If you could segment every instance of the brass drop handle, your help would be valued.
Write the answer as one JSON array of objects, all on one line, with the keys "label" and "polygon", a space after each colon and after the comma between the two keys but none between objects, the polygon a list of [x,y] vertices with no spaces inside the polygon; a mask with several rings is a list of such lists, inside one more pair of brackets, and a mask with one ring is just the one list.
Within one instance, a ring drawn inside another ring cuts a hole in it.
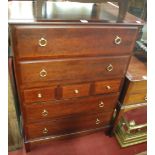
[{"label": "brass drop handle", "polygon": [[38,42],[39,46],[44,47],[47,45],[47,40],[46,39],[42,37],[43,38],[40,38]]},{"label": "brass drop handle", "polygon": [[40,77],[46,77],[47,75],[47,71],[44,69],[43,68],[40,72]]},{"label": "brass drop handle", "polygon": [[111,89],[111,86],[110,87],[109,85],[105,87],[109,90]]},{"label": "brass drop handle", "polygon": [[40,93],[38,93],[37,96],[38,98],[42,98],[42,94]]},{"label": "brass drop handle", "polygon": [[48,111],[44,109],[42,112],[42,116],[45,117],[48,115]]},{"label": "brass drop handle", "polygon": [[104,107],[104,102],[102,100],[99,104],[100,109],[101,108]]},{"label": "brass drop handle", "polygon": [[97,125],[100,124],[100,121],[97,117],[96,122]]},{"label": "brass drop handle", "polygon": [[106,69],[107,69],[108,72],[111,72],[113,69],[113,65],[111,64],[109,64]]},{"label": "brass drop handle", "polygon": [[74,92],[76,94],[80,93],[79,92],[79,90],[75,89]]},{"label": "brass drop handle", "polygon": [[114,41],[116,45],[117,45],[121,44],[122,40],[119,36],[116,36]]},{"label": "brass drop handle", "polygon": [[44,133],[42,134],[47,134],[48,133],[48,129],[46,128],[44,128],[42,132]]}]

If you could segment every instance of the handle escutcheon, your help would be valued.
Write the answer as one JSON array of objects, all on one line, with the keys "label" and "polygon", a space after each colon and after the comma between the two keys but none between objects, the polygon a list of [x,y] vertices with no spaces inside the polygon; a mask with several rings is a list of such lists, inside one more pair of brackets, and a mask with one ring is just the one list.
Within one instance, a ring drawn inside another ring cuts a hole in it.
[{"label": "handle escutcheon", "polygon": [[106,69],[107,69],[108,72],[111,72],[113,69],[113,65],[111,64],[109,64]]},{"label": "handle escutcheon", "polygon": [[42,134],[47,134],[48,133],[48,129],[46,128],[44,128],[42,132],[44,133]]},{"label": "handle escutcheon", "polygon": [[47,45],[47,40],[46,39],[42,37],[43,38],[40,38],[38,42],[39,46],[44,47]]},{"label": "handle escutcheon", "polygon": [[43,68],[40,72],[40,77],[46,77],[47,75],[47,71],[44,69]]},{"label": "handle escutcheon", "polygon": [[114,41],[116,45],[117,45],[121,44],[122,40],[119,36],[116,36]]},{"label": "handle escutcheon", "polygon": [[48,115],[48,111],[44,109],[42,112],[42,116],[45,117]]},{"label": "handle escutcheon", "polygon": [[99,107],[102,108],[104,107],[104,102],[102,100],[99,104]]},{"label": "handle escutcheon", "polygon": [[99,119],[97,117],[96,122],[97,125],[101,123]]}]

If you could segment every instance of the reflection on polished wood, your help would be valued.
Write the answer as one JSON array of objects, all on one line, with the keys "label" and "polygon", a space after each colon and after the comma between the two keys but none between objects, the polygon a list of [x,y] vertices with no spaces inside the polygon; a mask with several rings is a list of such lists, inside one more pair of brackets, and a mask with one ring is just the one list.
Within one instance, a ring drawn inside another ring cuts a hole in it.
[{"label": "reflection on polished wood", "polygon": [[[82,1],[83,0],[78,1],[70,0],[73,2],[63,1],[57,1],[59,2],[51,1],[45,1],[42,0],[38,1],[11,1],[8,3],[9,13],[9,22],[12,23],[19,23],[36,22],[40,22],[44,21],[51,22],[59,22],[63,20],[73,22],[81,22],[81,20],[86,20],[90,22],[94,22],[95,21],[105,23],[125,23],[126,20],[128,20],[128,23],[134,23],[141,24],[142,20],[128,13],[126,13],[128,8],[128,0],[109,0],[112,1],[112,2],[110,2],[106,0],[101,1],[101,0],[94,1]],[[114,1],[118,1],[114,3],[112,3]],[[84,3],[78,3],[80,2],[86,2]]]}]

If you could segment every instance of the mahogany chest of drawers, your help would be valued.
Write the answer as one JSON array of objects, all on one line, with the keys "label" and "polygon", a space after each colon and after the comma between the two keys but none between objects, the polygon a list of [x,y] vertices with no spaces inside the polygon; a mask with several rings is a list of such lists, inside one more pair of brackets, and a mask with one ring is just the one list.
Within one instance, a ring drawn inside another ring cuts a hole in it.
[{"label": "mahogany chest of drawers", "polygon": [[[77,18],[90,19],[87,21],[76,20],[77,16],[73,15],[72,20],[64,20],[65,16],[68,17],[67,10],[61,17],[61,10],[60,9],[56,15],[62,20],[55,20],[56,17],[52,19],[41,18],[39,17],[33,21],[22,22],[23,16],[17,20],[10,16],[10,31],[12,43],[12,47],[14,58],[14,65],[15,75],[20,104],[23,128],[23,133],[26,150],[29,151],[31,144],[49,139],[55,139],[63,137],[75,136],[78,134],[89,133],[97,131],[110,129],[112,125],[112,118],[120,92],[124,78],[135,42],[139,27],[142,23],[131,22],[130,24],[124,23],[107,23],[96,17],[95,21],[87,16],[81,16]],[[12,1],[10,4],[10,11],[13,15]],[[111,7],[110,4],[106,3],[106,7]],[[54,2],[48,2],[51,6]],[[24,2],[20,2],[20,5],[24,4]],[[30,6],[32,2],[27,2]],[[61,3],[67,5],[71,3]],[[80,13],[80,9],[79,7],[78,13]]]}]

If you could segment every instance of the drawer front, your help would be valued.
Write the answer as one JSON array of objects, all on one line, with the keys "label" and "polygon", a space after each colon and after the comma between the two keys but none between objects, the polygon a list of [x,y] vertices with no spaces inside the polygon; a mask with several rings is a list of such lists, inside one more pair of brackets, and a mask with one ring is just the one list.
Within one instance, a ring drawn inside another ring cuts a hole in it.
[{"label": "drawer front", "polygon": [[95,94],[100,94],[109,93],[118,92],[120,87],[121,79],[117,79],[119,80],[109,80],[97,82],[95,84]]},{"label": "drawer front", "polygon": [[123,102],[124,104],[128,104],[141,103],[145,103],[147,101],[147,97],[145,93],[141,93],[143,94],[134,94],[126,95],[124,101]]},{"label": "drawer front", "polygon": [[147,80],[143,80],[141,81],[130,81],[129,86],[127,92],[127,93],[131,94],[132,93],[141,93],[139,92],[144,93],[148,92],[147,91]]},{"label": "drawer front", "polygon": [[33,122],[45,120],[49,120],[52,118],[63,117],[67,115],[76,114],[86,113],[94,112],[94,113],[110,111],[114,109],[116,105],[118,96],[118,94],[115,94],[111,95],[107,95],[82,98],[77,100],[75,99],[63,101],[63,100],[55,102],[46,103],[42,104],[34,104],[30,106],[25,106],[24,111],[25,111],[26,121],[29,122]]},{"label": "drawer front", "polygon": [[129,61],[129,56],[122,56],[120,57],[105,57],[89,58],[69,59],[61,59],[41,61],[24,61],[19,63],[20,74],[21,76],[20,81],[22,84],[27,83],[38,82],[38,84],[41,82],[56,82],[66,84],[64,83],[71,82],[78,82],[94,80],[100,80],[110,78],[120,77],[124,76],[124,74],[126,70],[128,61]]},{"label": "drawer front", "polygon": [[51,87],[49,88],[39,88],[31,89],[27,89],[23,91],[24,101],[26,104],[31,104],[33,102],[38,102],[47,101],[54,100],[55,98],[55,93],[56,87]]},{"label": "drawer front", "polygon": [[134,45],[137,33],[137,27],[126,27],[110,26],[106,27],[102,26],[77,26],[73,25],[73,26],[69,25],[65,26],[61,25],[49,26],[37,26],[15,26],[13,30],[14,30],[15,40],[17,46],[15,52],[17,52],[17,57],[22,58],[43,58],[52,57],[85,56],[109,55],[116,55],[127,54],[131,53]]},{"label": "drawer front", "polygon": [[27,138],[30,139],[42,137],[49,136],[59,136],[64,134],[68,134],[82,131],[92,129],[103,127],[105,125],[111,124],[110,123],[113,112],[109,112],[104,114],[90,115],[82,115],[77,117],[73,116],[69,118],[67,118],[59,119],[47,122],[38,123],[28,124],[26,126]]},{"label": "drawer front", "polygon": [[90,86],[90,84],[77,84],[75,85],[63,86],[62,89],[62,96],[64,99],[69,98],[80,97],[85,96],[89,96]]}]

